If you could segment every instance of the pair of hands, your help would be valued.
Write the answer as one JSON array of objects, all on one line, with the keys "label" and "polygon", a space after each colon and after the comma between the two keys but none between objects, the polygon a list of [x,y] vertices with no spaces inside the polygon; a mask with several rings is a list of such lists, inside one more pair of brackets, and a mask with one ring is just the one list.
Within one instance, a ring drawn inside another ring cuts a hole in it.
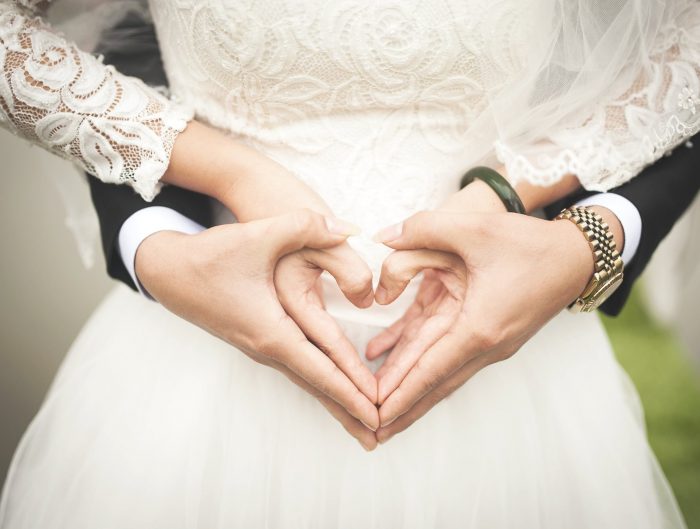
[{"label": "pair of hands", "polygon": [[[137,274],[150,293],[170,310],[232,344],[259,362],[275,368],[317,398],[368,451],[411,425],[483,367],[512,355],[526,340],[581,292],[592,271],[593,263],[588,245],[572,223],[547,221],[503,212],[466,188],[460,201],[466,207],[466,198],[474,202],[471,212],[458,212],[456,202],[433,212],[422,212],[377,235],[380,240],[397,251],[386,259],[376,293],[372,291],[371,272],[344,240],[354,232],[352,226],[306,209],[262,220],[215,227],[195,236],[162,231],[146,240],[137,254]],[[418,272],[425,271],[417,299],[401,319],[369,342],[366,354],[371,359],[391,350],[375,379],[335,321],[325,312],[317,282],[322,271],[330,271],[349,300],[359,307],[393,302]],[[490,211],[478,213],[476,204]]]},{"label": "pair of hands", "polygon": [[[237,347],[256,361],[277,369],[318,399],[367,451],[411,425],[483,367],[510,356],[582,291],[594,268],[587,242],[572,223],[548,221],[507,213],[491,189],[477,182],[454,195],[435,212],[422,212],[377,234],[376,240],[396,250],[384,263],[377,292],[373,292],[371,271],[345,241],[355,228],[334,218],[320,197],[280,166],[255,151],[192,124],[178,140],[166,181],[215,196],[235,213],[240,223],[213,228],[195,236],[161,231],[144,241],[136,254],[136,272],[146,289],[166,308]],[[348,299],[360,308],[393,302],[418,272],[426,272],[416,300],[403,317],[369,343],[365,354],[371,360],[391,350],[375,378],[337,324],[325,311],[318,278],[325,269],[333,276]],[[220,156],[199,161],[197,153],[219,151]],[[234,166],[235,178],[220,178]]]}]

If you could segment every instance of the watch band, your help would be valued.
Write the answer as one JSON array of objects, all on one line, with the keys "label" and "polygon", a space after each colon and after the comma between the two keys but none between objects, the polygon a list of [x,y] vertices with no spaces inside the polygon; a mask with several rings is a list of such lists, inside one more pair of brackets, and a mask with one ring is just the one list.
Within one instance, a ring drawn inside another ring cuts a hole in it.
[{"label": "watch band", "polygon": [[566,219],[572,222],[582,231],[591,248],[594,258],[594,274],[583,292],[568,308],[573,312],[589,312],[598,307],[603,300],[598,299],[602,288],[608,288],[611,280],[621,281],[624,266],[616,245],[613,235],[608,225],[602,218],[590,208],[578,206],[564,209],[556,218],[556,220]]},{"label": "watch band", "polygon": [[501,200],[508,212],[512,212],[525,214],[526,212],[524,205],[515,191],[508,181],[496,171],[487,167],[480,166],[471,169],[463,175],[460,184],[460,189],[462,189],[477,179],[481,180],[491,187]]}]

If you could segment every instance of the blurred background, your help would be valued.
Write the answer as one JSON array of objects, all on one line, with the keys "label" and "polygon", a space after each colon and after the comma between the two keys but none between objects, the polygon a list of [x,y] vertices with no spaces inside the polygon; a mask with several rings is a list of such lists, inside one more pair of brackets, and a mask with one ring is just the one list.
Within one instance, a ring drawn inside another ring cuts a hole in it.
[{"label": "blurred background", "polygon": [[[85,219],[73,215],[68,223],[66,210],[57,181],[68,178],[77,183],[72,166],[0,130],[0,154],[3,191],[0,197],[0,461],[0,482],[4,480],[14,449],[39,406],[64,355],[83,324],[114,283],[106,275],[101,253],[96,246],[83,246],[80,252],[71,230]],[[691,529],[700,529],[700,298],[700,266],[691,257],[700,255],[700,202],[696,200],[695,205],[660,249],[645,278],[620,318],[603,318],[617,355],[638,389],[644,406],[651,443],[674,490]],[[77,185],[69,191],[73,211],[89,212],[87,186]],[[89,270],[83,263],[92,260],[94,264]]]}]

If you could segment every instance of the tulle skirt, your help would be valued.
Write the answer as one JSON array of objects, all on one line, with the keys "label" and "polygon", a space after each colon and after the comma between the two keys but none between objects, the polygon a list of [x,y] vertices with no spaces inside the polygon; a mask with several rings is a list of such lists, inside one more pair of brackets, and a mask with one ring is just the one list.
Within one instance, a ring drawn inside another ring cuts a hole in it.
[{"label": "tulle skirt", "polygon": [[[43,405],[18,447],[3,493],[0,517],[1,529],[118,529],[393,528],[564,529],[680,528],[684,525],[672,494],[648,445],[637,395],[615,359],[597,316],[560,314],[511,359],[486,368],[406,431],[368,454],[316,401],[281,375],[120,286],[109,295],[84,328],[68,354]],[[380,328],[346,321],[343,326],[359,351]]]}]

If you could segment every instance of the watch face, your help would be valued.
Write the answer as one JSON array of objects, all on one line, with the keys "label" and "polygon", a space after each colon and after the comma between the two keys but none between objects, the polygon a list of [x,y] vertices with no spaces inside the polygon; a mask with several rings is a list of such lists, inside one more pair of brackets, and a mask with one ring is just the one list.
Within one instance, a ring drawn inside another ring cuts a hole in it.
[{"label": "watch face", "polygon": [[586,310],[595,310],[611,296],[617,289],[621,285],[623,277],[623,273],[619,273],[609,279],[597,289],[597,290],[586,303]]}]

